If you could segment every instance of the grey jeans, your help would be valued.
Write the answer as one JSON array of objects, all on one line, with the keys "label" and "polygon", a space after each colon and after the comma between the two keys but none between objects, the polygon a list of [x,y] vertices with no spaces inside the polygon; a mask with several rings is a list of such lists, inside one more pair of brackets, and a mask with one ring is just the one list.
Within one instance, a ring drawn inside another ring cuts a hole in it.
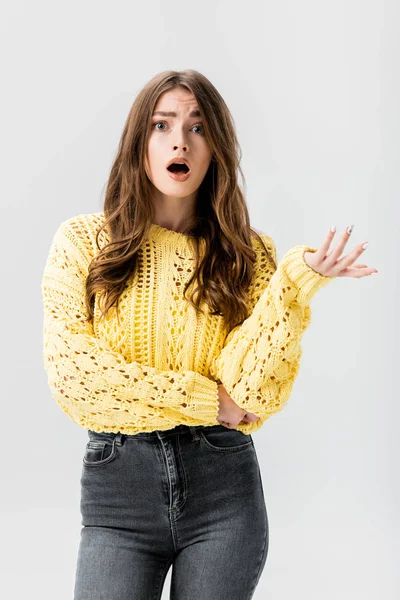
[{"label": "grey jeans", "polygon": [[80,505],[82,521],[76,571],[74,600],[160,600],[167,571],[172,564],[170,600],[248,600],[252,598],[267,558],[269,535],[268,519],[259,465],[252,436],[223,426],[193,426],[179,425],[166,431],[157,430],[130,435],[120,433],[99,433],[89,430],[82,468]]}]

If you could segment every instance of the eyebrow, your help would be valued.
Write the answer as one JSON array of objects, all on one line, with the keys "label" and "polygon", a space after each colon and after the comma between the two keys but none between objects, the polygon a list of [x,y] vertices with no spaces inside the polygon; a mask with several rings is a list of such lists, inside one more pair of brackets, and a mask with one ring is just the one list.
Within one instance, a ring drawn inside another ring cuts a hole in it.
[{"label": "eyebrow", "polygon": [[[158,115],[168,117],[176,117],[178,113],[171,111],[157,111],[152,114],[154,115]],[[189,117],[197,117],[201,116],[200,110],[196,109],[189,114]]]}]

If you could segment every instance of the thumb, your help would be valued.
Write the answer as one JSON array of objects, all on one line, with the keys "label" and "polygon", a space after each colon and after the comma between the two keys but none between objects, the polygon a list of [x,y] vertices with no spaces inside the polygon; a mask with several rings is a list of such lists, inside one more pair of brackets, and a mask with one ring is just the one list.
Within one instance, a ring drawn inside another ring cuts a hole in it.
[{"label": "thumb", "polygon": [[249,412],[244,416],[243,421],[246,422],[254,422],[258,420],[259,418],[258,416],[253,413]]}]

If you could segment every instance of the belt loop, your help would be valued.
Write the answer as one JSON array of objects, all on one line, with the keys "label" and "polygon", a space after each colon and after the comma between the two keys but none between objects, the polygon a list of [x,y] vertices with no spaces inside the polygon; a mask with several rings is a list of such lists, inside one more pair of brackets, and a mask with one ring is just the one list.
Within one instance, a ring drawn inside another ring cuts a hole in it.
[{"label": "belt loop", "polygon": [[120,446],[123,444],[123,436],[125,435],[120,432],[118,432],[115,437],[115,443]]},{"label": "belt loop", "polygon": [[200,439],[200,437],[197,431],[196,426],[189,426],[189,428],[192,434],[194,442]]}]

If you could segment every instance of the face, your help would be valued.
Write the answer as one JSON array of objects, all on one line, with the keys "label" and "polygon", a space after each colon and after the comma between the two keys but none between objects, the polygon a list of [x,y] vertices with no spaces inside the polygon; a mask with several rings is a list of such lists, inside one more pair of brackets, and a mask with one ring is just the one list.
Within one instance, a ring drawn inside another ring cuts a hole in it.
[{"label": "face", "polygon": [[[195,97],[190,91],[180,88],[176,88],[163,93],[159,98],[153,112],[151,130],[149,137],[145,167],[147,176],[158,191],[165,197],[187,197],[195,195],[209,167],[212,154],[205,136],[201,117],[195,112],[198,107]],[[178,157],[183,157],[189,161],[190,169],[190,176],[184,181],[178,181],[171,178],[166,166],[170,160]],[[160,112],[170,114],[155,114]]]}]

